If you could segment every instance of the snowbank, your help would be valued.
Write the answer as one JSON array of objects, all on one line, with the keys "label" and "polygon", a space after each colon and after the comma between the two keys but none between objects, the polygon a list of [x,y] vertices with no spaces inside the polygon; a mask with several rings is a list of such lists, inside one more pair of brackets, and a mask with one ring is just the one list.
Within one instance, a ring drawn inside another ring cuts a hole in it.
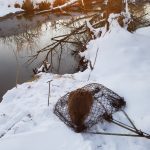
[{"label": "snowbank", "polygon": [[[17,1],[17,3],[22,4],[23,2],[23,0],[0,0],[0,17],[1,17],[10,13],[14,13],[18,11],[19,11],[23,10],[19,8],[14,8],[14,5]],[[34,3],[43,1],[41,0],[32,0]],[[50,1],[54,1],[52,0],[47,0]],[[9,6],[11,7],[8,7]]]},{"label": "snowbank", "polygon": [[[47,128],[47,130],[34,133],[31,133],[25,134],[21,136],[17,136],[6,139],[8,140],[3,139],[0,145],[1,150],[6,150],[4,149],[11,150],[51,150],[49,149],[56,150],[91,150],[89,147],[89,142],[85,142],[82,136],[78,134],[75,134],[73,133],[62,125],[56,123],[52,123],[52,124],[48,130]],[[12,146],[7,146],[10,145]],[[64,137],[65,135],[65,139]],[[38,144],[39,143],[41,144]]]},{"label": "snowbank", "polygon": [[[4,135],[0,140],[0,149],[5,150],[34,150],[32,149],[41,150],[45,150],[49,149],[56,150],[100,150],[98,149],[105,150],[127,150],[149,150],[150,146],[150,141],[146,139],[129,137],[116,137],[100,135],[77,134],[72,131],[53,114],[53,107],[59,98],[68,92],[92,82],[95,82],[103,84],[125,98],[127,105],[126,111],[138,128],[150,133],[150,108],[149,110],[150,103],[149,99],[150,95],[150,53],[149,49],[150,45],[148,32],[150,32],[150,28],[146,28],[140,29],[133,34],[132,34],[121,28],[115,24],[112,24],[112,30],[104,35],[100,38],[90,42],[87,47],[87,51],[82,54],[91,60],[94,65],[96,54],[97,51],[97,57],[93,72],[89,69],[84,72],[80,72],[72,75],[68,75],[40,74],[40,78],[36,81],[25,83],[9,91],[4,95],[2,103],[0,105],[0,135]],[[107,123],[101,124],[101,123],[96,126],[92,129],[98,131],[114,132],[129,133],[129,132],[115,126],[115,125]],[[48,80],[53,80],[51,83],[51,88],[50,107],[47,106],[48,90]],[[124,116],[119,112],[114,115],[114,117],[123,122],[128,123]]]},{"label": "snowbank", "polygon": [[[14,3],[15,5],[16,0],[0,0],[0,17],[1,17],[7,14],[17,12],[15,11],[19,11],[22,9],[18,8],[14,8]],[[19,3],[21,2],[21,4],[23,0],[18,0],[18,4]],[[8,7],[9,6],[11,7]]]}]

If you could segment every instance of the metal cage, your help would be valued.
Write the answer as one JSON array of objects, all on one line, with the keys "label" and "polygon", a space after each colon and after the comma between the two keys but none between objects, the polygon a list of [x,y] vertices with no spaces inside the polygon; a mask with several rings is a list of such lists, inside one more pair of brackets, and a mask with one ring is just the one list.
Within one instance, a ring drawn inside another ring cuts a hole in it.
[{"label": "metal cage", "polygon": [[[100,84],[95,83],[91,83],[81,88],[82,89],[90,91],[92,93],[94,100],[89,114],[85,120],[84,123],[85,129],[83,130],[86,130],[99,122],[103,122],[104,120],[111,121],[112,117],[112,114],[117,111],[118,111],[124,107],[125,107],[126,103],[123,98],[111,90]],[[70,127],[76,132],[76,125],[73,124],[70,117],[68,110],[68,97],[70,93],[70,92],[68,93],[59,99],[54,108],[54,112],[66,125]]]}]

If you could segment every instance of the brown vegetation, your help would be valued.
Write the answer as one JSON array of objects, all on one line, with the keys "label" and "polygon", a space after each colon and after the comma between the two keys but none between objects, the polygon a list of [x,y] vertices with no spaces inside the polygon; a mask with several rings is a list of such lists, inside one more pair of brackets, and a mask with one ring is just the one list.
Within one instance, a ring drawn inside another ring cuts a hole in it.
[{"label": "brown vegetation", "polygon": [[76,129],[77,132],[79,132],[83,131],[86,127],[84,126],[84,122],[90,111],[91,107],[93,103],[93,98],[91,93],[90,92],[83,89],[78,89],[74,91],[73,91],[69,94],[68,103],[68,108],[70,117],[73,124],[77,126]]},{"label": "brown vegetation", "polygon": [[121,13],[123,11],[124,5],[124,1],[122,0],[109,0],[108,3],[108,12],[109,10],[108,14],[113,13]]},{"label": "brown vegetation", "polygon": [[21,8],[20,4],[16,2],[14,5],[15,8]]},{"label": "brown vegetation", "polygon": [[[74,26],[75,23],[80,21],[80,20],[88,18],[91,25],[94,29],[96,29],[106,27],[106,31],[103,36],[107,33],[106,32],[110,29],[111,22],[107,21],[111,13],[114,13],[118,15],[113,16],[118,22],[120,26],[124,28],[125,27],[128,31],[132,32],[136,30],[138,28],[144,25],[144,26],[148,26],[150,25],[150,21],[148,19],[144,20],[146,13],[146,12],[141,14],[141,10],[140,9],[140,14],[138,17],[136,13],[138,12],[139,15],[139,8],[135,5],[128,3],[129,9],[131,13],[131,18],[126,19],[127,15],[124,15],[126,14],[121,12],[125,12],[126,5],[125,1],[121,0],[108,0],[108,3],[103,3],[102,4],[103,0],[95,0],[101,3],[102,9],[97,12],[94,14],[88,16],[75,19],[69,21],[71,22],[67,23],[66,22],[66,26],[74,27],[76,28],[71,31],[70,33],[59,36],[53,37],[52,40],[53,42],[42,49],[41,49],[27,61],[31,64],[42,52],[46,52],[44,60],[48,60],[49,57],[56,48],[61,47],[61,51],[62,50],[66,47],[61,45],[65,45],[65,43],[72,43],[76,46],[76,50],[74,50],[73,54],[79,54],[75,52],[85,51],[86,47],[82,50],[82,46],[79,45],[87,45],[88,41],[90,41],[93,37],[90,32],[88,27],[87,27],[86,23],[79,25],[79,27],[75,27],[75,25]],[[81,58],[77,70],[84,71],[87,67],[87,61],[84,60],[86,59]],[[78,7],[80,3],[75,3],[73,4],[68,6],[67,9],[69,10],[73,7]],[[59,7],[58,9],[55,9],[55,12],[60,11]],[[100,34],[95,36],[99,38],[101,33],[99,31]],[[63,11],[67,8],[64,9],[63,7]],[[91,0],[87,2],[89,3]],[[144,10],[143,8],[142,6],[142,10]],[[142,5],[138,6],[141,7],[141,6]],[[134,7],[134,12],[133,10]],[[80,37],[82,36],[83,38]],[[80,40],[83,39],[82,41]]]},{"label": "brown vegetation", "polygon": [[68,2],[70,0],[55,0],[53,4],[53,7],[56,7],[64,4]]},{"label": "brown vegetation", "polygon": [[39,10],[46,10],[50,9],[51,3],[46,0],[47,1],[43,1],[38,4]]},{"label": "brown vegetation", "polygon": [[34,10],[34,6],[32,1],[30,0],[24,0],[21,8],[27,12],[28,13],[33,13]]},{"label": "brown vegetation", "polygon": [[[82,7],[85,9],[91,9],[92,3],[96,2],[96,0],[79,0],[79,4],[81,8]],[[99,2],[105,1],[103,0],[99,0]]]}]

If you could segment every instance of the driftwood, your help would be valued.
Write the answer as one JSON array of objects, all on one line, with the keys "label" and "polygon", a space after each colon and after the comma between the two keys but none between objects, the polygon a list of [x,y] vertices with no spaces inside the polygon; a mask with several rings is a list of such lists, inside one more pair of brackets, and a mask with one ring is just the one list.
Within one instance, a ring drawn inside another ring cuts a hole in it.
[{"label": "driftwood", "polygon": [[78,0],[74,0],[74,1],[69,2],[61,6],[58,6],[51,9],[47,10],[40,11],[35,13],[35,15],[37,15],[45,13],[53,12],[60,11],[64,11],[62,10],[70,7],[76,3],[78,2]]}]

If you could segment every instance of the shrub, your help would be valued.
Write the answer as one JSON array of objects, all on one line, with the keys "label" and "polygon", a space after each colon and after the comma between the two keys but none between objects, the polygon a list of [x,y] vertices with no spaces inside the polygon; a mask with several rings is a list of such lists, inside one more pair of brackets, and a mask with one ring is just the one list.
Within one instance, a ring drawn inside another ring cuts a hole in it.
[{"label": "shrub", "polygon": [[46,0],[47,1],[43,1],[38,4],[39,8],[39,10],[46,10],[50,9],[51,3]]},{"label": "shrub", "polygon": [[123,6],[123,1],[121,0],[109,0],[108,3],[108,8],[109,14],[112,13],[121,13],[123,10],[124,4]]},{"label": "shrub", "polygon": [[34,10],[34,6],[32,1],[30,0],[24,0],[21,8],[27,12],[29,13],[33,13]]},{"label": "shrub", "polygon": [[21,8],[20,4],[16,2],[14,5],[15,8]]},{"label": "shrub", "polygon": [[64,4],[70,0],[55,0],[53,4],[53,7],[56,7]]}]

